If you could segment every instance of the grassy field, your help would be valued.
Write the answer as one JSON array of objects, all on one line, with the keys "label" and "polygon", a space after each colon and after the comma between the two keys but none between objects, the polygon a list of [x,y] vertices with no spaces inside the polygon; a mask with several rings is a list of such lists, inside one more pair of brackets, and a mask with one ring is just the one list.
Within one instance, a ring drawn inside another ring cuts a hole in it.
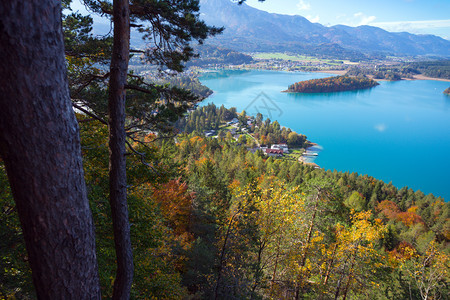
[{"label": "grassy field", "polygon": [[[320,59],[315,57],[303,55],[289,54],[285,53],[269,52],[265,53],[259,52],[261,53],[255,53],[251,55],[255,59],[273,59],[288,60],[302,62],[313,62],[320,63],[318,62],[325,63],[331,65],[341,65],[341,63],[337,63],[337,60],[324,59]],[[350,61],[346,60],[339,60],[341,61],[345,64],[358,64],[356,63],[351,63]]]},{"label": "grassy field", "polygon": [[299,149],[290,149],[288,154],[285,156],[289,159],[295,160],[298,160],[301,155],[303,154],[304,150],[303,148]]},{"label": "grassy field", "polygon": [[253,58],[258,59],[279,59],[283,60],[300,61],[321,61],[318,59],[313,57],[309,57],[301,55],[292,55],[284,53],[278,53],[272,52],[274,53],[257,53],[253,54]]}]

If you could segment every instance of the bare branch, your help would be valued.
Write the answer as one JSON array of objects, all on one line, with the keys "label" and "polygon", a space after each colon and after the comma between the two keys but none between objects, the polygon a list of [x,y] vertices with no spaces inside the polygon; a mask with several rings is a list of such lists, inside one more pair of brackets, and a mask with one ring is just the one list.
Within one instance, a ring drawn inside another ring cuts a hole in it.
[{"label": "bare branch", "polygon": [[146,154],[144,153],[139,152],[135,150],[131,144],[127,141],[125,141],[126,144],[132,152],[139,156],[141,160],[141,163],[150,168],[158,175],[160,175],[160,173],[151,165],[145,161],[145,158]]},{"label": "bare branch", "polygon": [[84,113],[92,118],[93,118],[106,125],[108,125],[108,122],[88,110],[77,104],[73,102],[72,101],[72,106],[77,109]]},{"label": "bare branch", "polygon": [[154,94],[154,91],[149,90],[135,85],[126,84],[125,87],[125,89],[130,89],[138,91],[149,94]]},{"label": "bare branch", "polygon": [[102,75],[90,74],[91,78],[83,84],[82,84],[80,88],[76,89],[78,90],[74,92],[75,95],[79,94],[82,90],[91,84],[94,80],[99,79],[103,80],[109,77],[110,75],[110,73],[109,72]]}]

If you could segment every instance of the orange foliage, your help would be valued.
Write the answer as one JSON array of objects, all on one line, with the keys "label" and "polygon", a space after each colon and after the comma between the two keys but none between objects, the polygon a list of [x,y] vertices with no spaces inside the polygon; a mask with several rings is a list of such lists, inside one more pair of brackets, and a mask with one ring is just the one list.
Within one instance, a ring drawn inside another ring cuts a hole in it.
[{"label": "orange foliage", "polygon": [[418,209],[418,206],[411,206],[407,211],[407,212],[416,214]]},{"label": "orange foliage", "polygon": [[229,187],[228,185],[229,189],[233,191],[233,190],[237,189],[240,185],[241,184],[239,180],[235,179],[229,184]]},{"label": "orange foliage", "polygon": [[412,206],[405,212],[401,212],[397,205],[393,202],[388,200],[384,200],[378,204],[377,209],[381,215],[389,219],[390,220],[394,220],[399,221],[403,223],[407,226],[411,226],[420,223],[424,223],[421,217],[416,214],[418,207],[416,206]]},{"label": "orange foliage", "polygon": [[396,219],[398,214],[400,213],[400,210],[394,202],[388,200],[384,200],[378,204],[377,209],[380,213],[382,215],[389,219],[389,220]]},{"label": "orange foliage", "polygon": [[193,144],[197,142],[203,142],[204,139],[198,136],[195,136],[191,138],[190,139],[191,144]]},{"label": "orange foliage", "polygon": [[438,200],[434,202],[431,205],[433,209],[433,212],[434,220],[438,220],[436,219],[441,215],[442,211],[442,209],[444,206],[445,205],[443,201]]},{"label": "orange foliage", "polygon": [[186,234],[189,230],[192,207],[192,201],[193,195],[189,193],[187,184],[180,182],[180,178],[176,180],[173,180],[161,185],[157,188],[154,188],[153,195],[160,206],[163,216],[169,221],[169,225],[177,236]]},{"label": "orange foliage", "polygon": [[144,138],[144,142],[147,143],[152,142],[156,137],[156,135],[152,133],[147,134]]},{"label": "orange foliage", "polygon": [[395,249],[389,252],[389,256],[393,259],[402,261],[410,259],[414,255],[416,251],[412,245],[404,241],[402,241]]},{"label": "orange foliage", "polygon": [[198,167],[199,166],[207,164],[207,162],[212,162],[210,163],[214,164],[214,161],[207,157],[204,156],[195,161],[195,163]]},{"label": "orange foliage", "polygon": [[403,222],[406,226],[411,226],[418,223],[424,223],[421,217],[415,213],[411,212],[409,210],[406,212],[402,212],[396,215],[398,216],[395,218],[399,221]]}]

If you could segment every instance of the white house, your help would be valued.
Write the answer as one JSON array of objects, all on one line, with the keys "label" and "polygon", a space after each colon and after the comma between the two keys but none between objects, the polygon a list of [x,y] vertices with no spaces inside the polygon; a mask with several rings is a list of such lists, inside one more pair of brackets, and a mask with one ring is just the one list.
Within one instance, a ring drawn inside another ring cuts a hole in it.
[{"label": "white house", "polygon": [[240,121],[236,118],[234,118],[230,121],[226,123],[229,125],[240,123],[238,122]]},{"label": "white house", "polygon": [[281,150],[285,153],[288,153],[289,151],[287,144],[274,144],[270,147],[272,148],[270,149]]}]

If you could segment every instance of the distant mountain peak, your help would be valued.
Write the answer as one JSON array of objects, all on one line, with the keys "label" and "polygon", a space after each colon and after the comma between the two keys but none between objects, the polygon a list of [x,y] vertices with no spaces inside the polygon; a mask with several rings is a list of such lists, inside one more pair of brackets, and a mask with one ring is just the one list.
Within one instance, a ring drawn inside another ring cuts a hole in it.
[{"label": "distant mountain peak", "polygon": [[432,55],[450,57],[450,41],[433,35],[416,35],[409,33],[393,33],[380,28],[367,25],[353,27],[342,25],[338,25],[327,27],[317,23],[313,23],[300,15],[284,15],[265,12],[244,4],[238,5],[236,0],[200,0],[202,18],[209,24],[226,27],[224,33],[220,36],[213,39],[213,43],[218,43],[225,47],[240,51],[273,51],[277,50],[299,52],[306,47],[325,45],[336,45],[347,51],[356,51],[366,53],[380,53],[398,55]]}]

